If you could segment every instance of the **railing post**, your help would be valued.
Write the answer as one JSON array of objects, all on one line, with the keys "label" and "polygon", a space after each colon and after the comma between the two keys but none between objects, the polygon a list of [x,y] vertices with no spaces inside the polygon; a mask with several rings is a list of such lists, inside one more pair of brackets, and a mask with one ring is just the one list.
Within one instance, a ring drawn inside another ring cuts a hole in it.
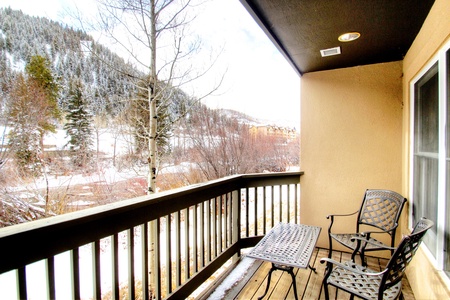
[{"label": "railing post", "polygon": [[[141,242],[142,264],[141,268],[142,278],[142,285],[141,283],[142,289],[142,300],[149,300],[149,270],[151,270],[149,267],[149,251],[148,253],[149,248],[148,223],[146,222],[140,226],[141,228]],[[101,295],[100,292],[99,295]]]},{"label": "railing post", "polygon": [[161,277],[160,270],[160,244],[159,237],[160,223],[160,219],[156,219],[149,222],[149,243],[150,245],[148,250],[149,252],[150,276],[149,284],[150,283],[152,299],[161,299],[161,285],[160,281]]},{"label": "railing post", "polygon": [[[48,283],[46,294],[53,299],[55,294],[55,255],[69,250],[72,254],[72,267],[67,270],[73,277],[73,298],[79,298],[87,285],[79,269],[90,259],[86,264],[92,264],[93,289],[91,293],[95,299],[101,296],[101,276],[105,280],[112,278],[112,288],[102,292],[107,293],[111,292],[113,298],[120,298],[120,273],[127,273],[131,299],[135,296],[134,261],[142,258],[142,299],[160,299],[164,297],[171,299],[185,298],[197,288],[230,258],[235,262],[239,261],[242,247],[250,247],[256,243],[259,238],[258,234],[265,233],[268,228],[273,226],[275,219],[281,219],[287,211],[287,221],[298,220],[300,207],[299,198],[299,172],[290,174],[262,174],[240,175],[174,191],[129,200],[100,207],[37,221],[29,224],[23,224],[0,231],[0,250],[3,257],[9,257],[0,266],[0,274],[14,270],[17,277],[16,291],[11,289],[7,291],[16,293],[22,299],[27,299],[27,280],[33,279],[34,273],[27,274],[27,265],[47,258],[46,276]],[[171,255],[171,216],[175,216],[177,231],[176,236],[177,264],[174,284],[171,283],[172,260]],[[111,274],[101,274],[100,262],[103,252],[100,247],[103,240],[112,242],[104,245],[111,253],[111,260],[105,263],[112,267]],[[122,232],[126,232],[128,237],[128,258],[118,258],[126,251],[119,251],[122,239],[118,240]],[[141,254],[134,253],[134,243],[139,234],[134,232],[140,227]],[[91,243],[91,259],[84,251],[84,245]],[[166,251],[168,262],[162,262],[161,250]],[[25,251],[28,243],[34,243],[33,252]],[[128,261],[128,268],[119,268],[119,262]],[[288,195],[284,197],[283,184],[288,187]],[[255,229],[250,229],[250,220],[254,221]],[[184,240],[180,228],[184,224]],[[283,206],[283,198],[287,198],[287,205]],[[273,207],[279,202],[279,211]],[[167,286],[160,286],[167,280]],[[189,262],[191,253],[194,260]],[[165,263],[167,270],[161,269]],[[68,295],[72,290],[64,291]],[[293,188],[292,196],[289,186]],[[164,240],[168,245],[161,244]]]},{"label": "railing post", "polygon": [[71,268],[72,272],[71,273],[72,277],[71,279],[72,283],[72,287],[73,299],[80,299],[80,276],[79,255],[79,248],[75,248],[70,252],[71,256]]},{"label": "railing post", "polygon": [[26,274],[26,267],[22,267],[17,270],[17,274],[18,290],[19,299],[28,299],[27,295],[27,291]]},{"label": "railing post", "polygon": [[[240,189],[236,190],[234,190],[231,194],[231,198],[232,220],[232,241],[231,239],[232,244],[237,243],[238,243],[240,239],[240,235],[241,225],[240,227],[241,220],[240,211],[241,196]],[[237,253],[233,257],[233,263],[238,261],[237,260],[239,259],[240,255],[240,250],[239,248],[239,253]]]},{"label": "railing post", "polygon": [[56,297],[55,278],[55,267],[54,258],[53,256],[47,259],[46,260],[46,268],[47,286],[47,291],[49,299],[55,299]]},{"label": "railing post", "polygon": [[101,298],[101,274],[100,261],[101,259],[100,240],[97,240],[92,243],[91,248],[92,246],[92,260],[93,280],[92,284],[93,286],[93,298],[96,299]]}]

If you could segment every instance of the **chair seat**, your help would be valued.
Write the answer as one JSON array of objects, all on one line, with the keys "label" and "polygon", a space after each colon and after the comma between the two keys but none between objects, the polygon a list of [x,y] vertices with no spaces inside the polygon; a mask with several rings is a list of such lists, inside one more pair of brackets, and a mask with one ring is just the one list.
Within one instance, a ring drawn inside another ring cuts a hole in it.
[{"label": "chair seat", "polygon": [[[337,287],[364,299],[378,299],[378,296],[382,275],[373,276],[356,274],[341,267],[335,267],[328,278],[327,283]],[[400,280],[398,283],[384,291],[383,295],[383,299],[395,299],[400,295],[402,284]],[[363,272],[371,273],[375,273],[375,271],[356,264],[350,261],[344,263],[345,266],[353,268]]]},{"label": "chair seat", "polygon": [[[352,238],[357,237],[362,237],[362,235],[358,233],[346,234],[338,234],[330,233],[330,236],[338,242],[347,247],[354,250],[355,249],[357,244],[356,240],[352,240]],[[370,244],[372,243],[367,244],[364,251],[373,251],[382,249],[386,249],[386,245],[376,239],[372,238],[368,239],[375,244]]]}]

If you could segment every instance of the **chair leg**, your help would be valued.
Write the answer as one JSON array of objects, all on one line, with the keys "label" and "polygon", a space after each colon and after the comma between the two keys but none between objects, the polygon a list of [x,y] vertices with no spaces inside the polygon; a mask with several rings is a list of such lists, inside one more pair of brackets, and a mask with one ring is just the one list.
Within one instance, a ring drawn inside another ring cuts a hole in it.
[{"label": "chair leg", "polygon": [[355,248],[352,253],[351,258],[352,262],[355,262],[355,256],[356,256],[358,252],[358,248]]},{"label": "chair leg", "polygon": [[332,239],[330,235],[329,238],[329,249],[328,258],[331,259],[332,257]]},{"label": "chair leg", "polygon": [[326,300],[329,300],[329,296],[328,285],[326,281],[326,279],[324,279],[322,286],[323,286],[325,297]]},{"label": "chair leg", "polygon": [[[332,251],[333,253],[332,246],[332,239],[329,233],[329,245],[328,258],[331,259],[332,259]],[[328,262],[327,261],[326,266],[324,272],[324,274],[327,274],[330,269],[331,271],[332,266],[333,265]]]},{"label": "chair leg", "polygon": [[364,251],[362,251],[364,250],[360,251],[361,264],[362,266],[367,267],[367,263]]}]

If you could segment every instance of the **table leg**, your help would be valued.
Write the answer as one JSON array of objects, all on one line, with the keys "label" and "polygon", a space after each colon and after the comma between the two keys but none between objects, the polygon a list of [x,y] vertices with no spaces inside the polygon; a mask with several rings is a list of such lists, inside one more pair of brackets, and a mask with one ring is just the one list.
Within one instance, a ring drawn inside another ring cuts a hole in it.
[{"label": "table leg", "polygon": [[272,263],[272,267],[269,272],[268,275],[267,283],[265,291],[263,295],[259,297],[258,296],[258,300],[260,300],[264,298],[264,297],[267,293],[269,289],[270,285],[270,283],[272,272],[276,270],[277,269],[275,265],[275,264]]},{"label": "table leg", "polygon": [[258,297],[258,300],[260,300],[264,298],[268,291],[269,290],[271,277],[273,271],[278,270],[284,271],[289,273],[291,275],[294,293],[295,299],[298,300],[296,284],[295,275],[293,271],[293,267],[283,266],[272,263],[272,267],[269,272],[267,282],[266,288],[264,293],[262,296]]},{"label": "table leg", "polygon": [[317,274],[316,269],[317,268],[315,268],[310,265],[307,266],[313,271],[315,271],[313,272]]},{"label": "table leg", "polygon": [[293,267],[290,267],[288,271],[286,272],[290,273],[291,277],[292,277],[292,281],[294,293],[295,299],[298,300],[296,284],[295,275],[293,272]]}]

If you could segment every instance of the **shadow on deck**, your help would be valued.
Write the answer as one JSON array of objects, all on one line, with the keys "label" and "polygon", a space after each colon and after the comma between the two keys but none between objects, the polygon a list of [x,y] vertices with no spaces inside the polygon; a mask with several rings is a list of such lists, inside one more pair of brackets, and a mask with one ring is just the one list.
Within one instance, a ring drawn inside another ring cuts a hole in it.
[{"label": "shadow on deck", "polygon": [[[263,294],[267,283],[267,276],[272,264],[268,262],[264,262],[244,256],[236,267],[213,292],[207,299],[211,300],[224,299],[238,299],[247,300],[256,299]],[[295,268],[297,290],[299,299],[325,299],[322,287],[322,282],[326,265],[320,263],[320,259],[328,256],[328,249],[316,248],[310,262],[312,266],[316,268],[316,274],[310,269],[301,269]],[[285,299],[294,299],[294,295],[291,276],[287,272],[275,271],[272,275],[270,289],[264,299],[270,299],[274,300]],[[368,265],[372,269],[381,271],[387,263],[387,259],[372,257],[368,257]],[[406,278],[403,278],[403,295],[405,300],[415,300],[414,296],[410,286]],[[337,292],[335,288],[330,287],[330,295],[331,299],[350,299],[350,295],[341,291]],[[335,251],[332,258],[339,261],[346,261],[350,260],[350,253]]]}]

